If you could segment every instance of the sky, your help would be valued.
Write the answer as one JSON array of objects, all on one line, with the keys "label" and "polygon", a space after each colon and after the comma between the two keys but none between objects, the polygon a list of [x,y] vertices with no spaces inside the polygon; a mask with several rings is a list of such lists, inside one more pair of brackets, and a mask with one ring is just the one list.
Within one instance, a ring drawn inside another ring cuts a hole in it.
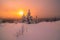
[{"label": "sky", "polygon": [[60,9],[59,5],[60,7],[60,0],[0,0],[0,18],[20,18],[21,16],[20,14],[19,16],[19,11],[22,10],[24,11],[24,15],[25,13],[26,15],[29,8],[31,12],[31,14],[33,17],[37,16],[41,18],[47,18],[56,17],[60,17],[60,12],[59,7]]}]

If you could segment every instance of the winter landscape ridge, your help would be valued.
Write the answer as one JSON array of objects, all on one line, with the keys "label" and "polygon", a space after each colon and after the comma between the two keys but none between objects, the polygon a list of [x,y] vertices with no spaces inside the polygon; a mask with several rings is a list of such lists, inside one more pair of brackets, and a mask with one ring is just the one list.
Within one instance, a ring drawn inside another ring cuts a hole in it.
[{"label": "winter landscape ridge", "polygon": [[[32,24],[20,23],[15,24],[17,23],[1,23],[0,26],[0,40],[60,40],[60,21],[55,21],[57,22],[43,22],[36,24]],[[22,32],[22,27],[24,26],[23,35]],[[18,36],[17,37],[17,35],[18,35]]]}]

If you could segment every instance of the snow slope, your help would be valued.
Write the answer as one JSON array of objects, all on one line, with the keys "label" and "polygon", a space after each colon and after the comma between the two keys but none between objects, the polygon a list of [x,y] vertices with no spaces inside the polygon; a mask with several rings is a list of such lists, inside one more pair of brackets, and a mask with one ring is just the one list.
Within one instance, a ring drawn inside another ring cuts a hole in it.
[{"label": "snow slope", "polygon": [[[55,21],[57,22],[42,22],[38,24],[29,24],[17,23],[18,24],[12,23],[6,23],[0,24],[0,40],[59,40],[60,38],[60,33],[59,35],[60,31],[60,21]],[[24,24],[24,32],[22,36],[22,32],[21,34],[22,31],[22,27]],[[19,33],[18,38],[16,35]]]}]

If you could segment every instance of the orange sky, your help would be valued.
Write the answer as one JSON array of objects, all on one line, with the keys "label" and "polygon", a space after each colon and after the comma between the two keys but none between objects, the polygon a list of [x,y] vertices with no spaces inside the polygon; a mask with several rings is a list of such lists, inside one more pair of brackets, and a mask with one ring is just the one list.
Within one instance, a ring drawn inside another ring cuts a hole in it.
[{"label": "orange sky", "polygon": [[36,16],[36,15],[40,17],[40,18],[47,17],[59,17],[60,16],[60,12],[59,14],[58,10],[59,12],[58,7],[60,5],[56,5],[58,4],[57,0],[56,1],[52,0],[42,0],[44,1],[40,0],[0,0],[0,17],[3,18],[20,18],[22,16],[19,15],[19,11],[22,10],[23,10],[26,15],[29,8],[31,10],[31,14],[32,16]]}]

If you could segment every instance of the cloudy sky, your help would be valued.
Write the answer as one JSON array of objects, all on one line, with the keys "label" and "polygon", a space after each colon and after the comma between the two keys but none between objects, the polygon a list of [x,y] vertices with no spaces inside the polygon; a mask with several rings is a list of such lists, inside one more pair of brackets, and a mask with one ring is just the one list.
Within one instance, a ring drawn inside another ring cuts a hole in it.
[{"label": "cloudy sky", "polygon": [[19,13],[18,12],[21,10],[23,10],[26,15],[27,12],[29,8],[31,12],[31,15],[35,17],[36,16],[41,17],[39,18],[44,18],[48,17],[46,18],[51,17],[60,17],[60,9],[59,11],[60,7],[59,8],[60,4],[60,0],[0,0],[0,17],[3,18],[19,18],[21,16],[17,14]]}]

